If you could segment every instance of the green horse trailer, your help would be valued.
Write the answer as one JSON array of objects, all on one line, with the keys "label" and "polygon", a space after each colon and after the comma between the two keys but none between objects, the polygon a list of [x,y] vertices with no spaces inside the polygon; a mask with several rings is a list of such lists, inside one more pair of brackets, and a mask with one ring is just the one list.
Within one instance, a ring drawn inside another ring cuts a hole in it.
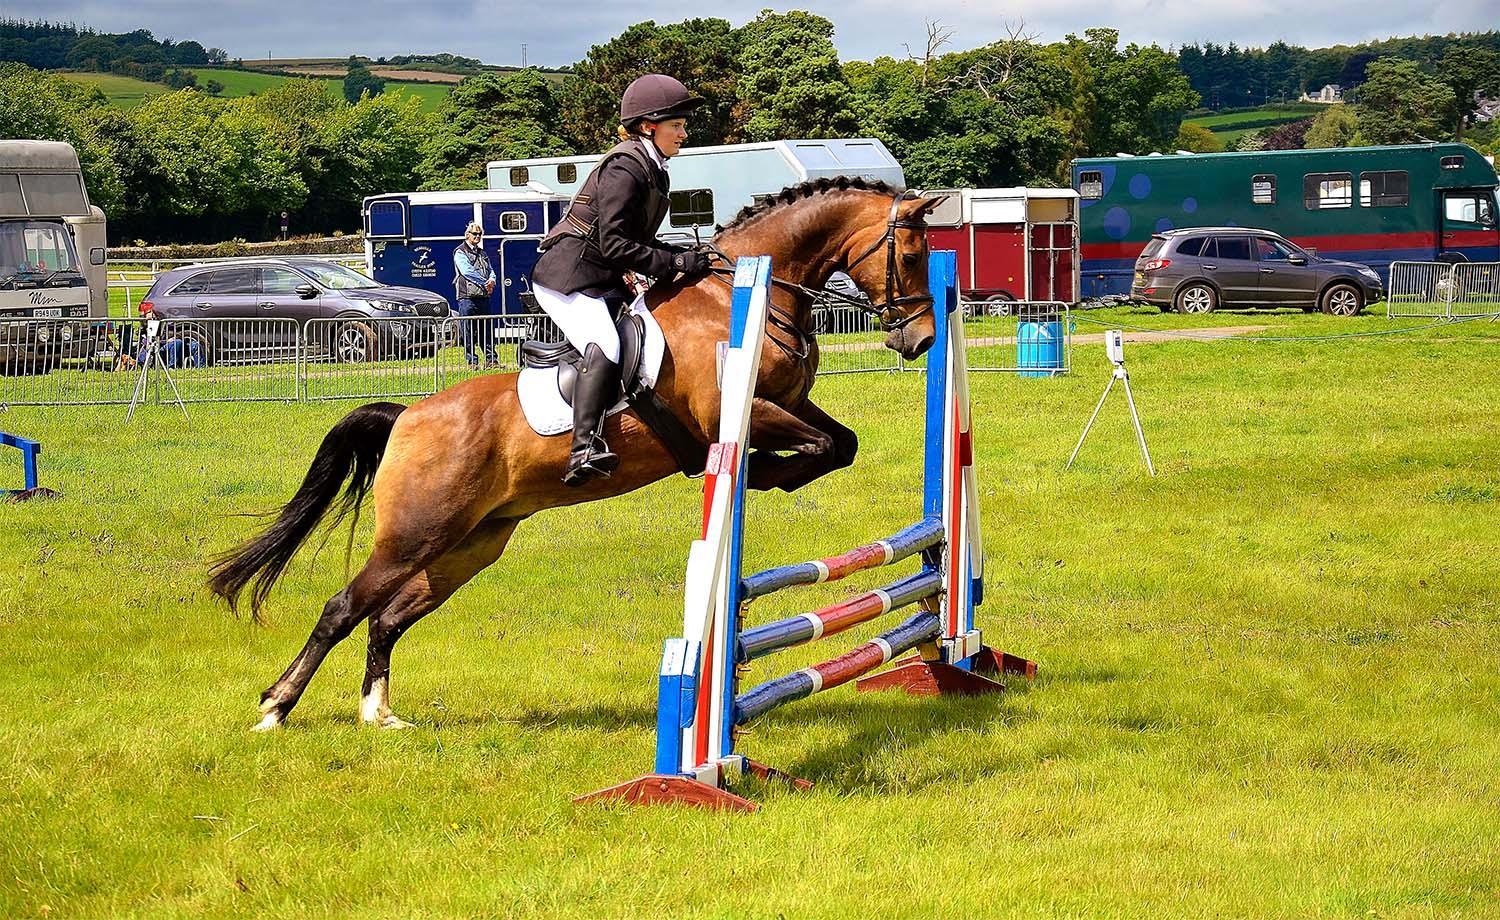
[{"label": "green horse trailer", "polygon": [[1108,157],[1074,160],[1071,182],[1080,195],[1081,283],[1085,298],[1129,293],[1136,258],[1154,233],[1180,228],[1231,226],[1271,230],[1324,257],[1367,264],[1385,278],[1393,261],[1495,261],[1500,258],[1496,170],[1492,164],[1467,144],[1429,144],[1354,148]]}]

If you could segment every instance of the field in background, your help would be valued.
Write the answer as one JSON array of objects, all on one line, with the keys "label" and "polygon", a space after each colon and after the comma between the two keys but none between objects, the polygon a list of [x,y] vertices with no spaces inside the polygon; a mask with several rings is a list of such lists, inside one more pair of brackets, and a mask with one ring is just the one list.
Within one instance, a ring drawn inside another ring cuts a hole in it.
[{"label": "field in background", "polygon": [[[62,75],[70,79],[96,86],[102,90],[113,105],[123,108],[132,108],[151,96],[172,91],[164,85],[111,74],[69,72]],[[201,87],[211,79],[219,81],[225,88],[221,95],[225,98],[233,98],[266,92],[294,78],[246,70],[192,68]],[[386,93],[410,95],[421,100],[423,111],[436,111],[452,87],[438,84],[388,81]],[[342,79],[320,79],[334,94],[342,94]]]},{"label": "field in background", "polygon": [[[1500,791],[1492,777],[1500,749],[1493,650],[1500,645],[1500,440],[1496,431],[1498,324],[1474,322],[1396,336],[1307,342],[1174,342],[1126,346],[1132,381],[1160,476],[1143,472],[1120,393],[1113,393],[1072,474],[1061,468],[1109,373],[1099,345],[1080,346],[1067,379],[975,375],[976,461],[984,508],[988,588],[979,620],[992,644],[1040,661],[1040,678],[999,698],[937,701],[836,690],[764,717],[744,742],[757,758],[817,782],[809,795],[749,787],[766,805],[757,816],[574,808],[569,796],[640,774],[650,766],[661,640],[679,630],[685,549],[697,533],[701,484],[677,478],[610,502],[539,514],[523,524],[505,557],[404,638],[393,659],[393,704],[419,727],[391,735],[354,724],[365,631],[334,651],[284,733],[252,736],[257,696],[298,650],[324,600],[342,586],[342,533],[296,558],[259,627],[210,603],[201,585],[208,560],[254,529],[253,513],[287,500],[327,428],[354,404],[238,406],[148,407],[126,428],[122,409],[11,409],[0,428],[44,440],[43,483],[66,491],[61,502],[0,507],[0,554],[12,561],[0,593],[0,742],[10,779],[0,810],[0,916],[267,917],[320,915],[694,918],[1055,915],[1422,917],[1500,915]],[[889,533],[918,517],[921,375],[868,374],[819,379],[814,397],[861,436],[857,463],[795,494],[756,494],[749,504],[746,570],[828,554]],[[1388,320],[1255,313],[1183,317],[1119,308],[1086,317],[1158,328],[1266,324],[1271,336],[1388,331]],[[858,578],[757,601],[753,623],[811,608],[880,581]],[[754,681],[837,654],[859,641],[852,633],[754,666]],[[2,451],[0,483],[19,478],[17,451]],[[356,565],[371,542],[367,514],[355,541]]]},{"label": "field in background", "polygon": [[1210,129],[1226,146],[1246,134],[1315,116],[1327,106],[1312,104],[1288,104],[1268,106],[1257,109],[1223,114],[1209,115],[1186,119],[1185,122]]}]

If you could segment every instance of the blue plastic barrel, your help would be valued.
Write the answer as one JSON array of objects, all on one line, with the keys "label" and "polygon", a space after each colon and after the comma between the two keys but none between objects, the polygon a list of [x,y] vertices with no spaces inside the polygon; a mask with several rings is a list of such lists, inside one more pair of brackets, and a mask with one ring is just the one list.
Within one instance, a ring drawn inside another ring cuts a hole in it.
[{"label": "blue plastic barrel", "polygon": [[1028,377],[1050,377],[1063,369],[1063,339],[1061,323],[1057,318],[1038,321],[1022,321],[1018,323],[1017,340],[1017,366],[1021,368],[1020,375]]}]

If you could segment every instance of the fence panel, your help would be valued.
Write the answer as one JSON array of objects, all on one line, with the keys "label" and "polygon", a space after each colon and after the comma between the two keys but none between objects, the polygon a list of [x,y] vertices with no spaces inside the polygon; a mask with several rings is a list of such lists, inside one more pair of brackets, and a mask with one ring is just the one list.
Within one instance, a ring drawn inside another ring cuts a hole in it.
[{"label": "fence panel", "polygon": [[148,371],[147,380],[158,402],[171,402],[180,397],[183,402],[294,401],[298,398],[298,360],[301,332],[294,318],[204,318],[162,320],[153,340],[140,323],[123,325],[121,345],[126,367]]},{"label": "fence panel", "polygon": [[[823,375],[875,371],[897,371],[902,367],[899,355],[885,346],[886,335],[880,328],[878,318],[853,307],[820,304],[813,309],[813,329],[817,338],[819,358],[818,374]],[[773,326],[767,332],[778,335]]]},{"label": "fence panel", "polygon": [[1461,263],[1454,266],[1450,286],[1450,316],[1474,317],[1500,313],[1500,263],[1491,262],[1487,263]]},{"label": "fence panel", "polygon": [[1071,369],[1072,324],[1069,305],[1061,302],[1030,301],[1006,303],[982,302],[961,302],[970,317],[965,322],[969,371],[1017,373],[1030,376],[1051,376],[1069,373]]},{"label": "fence panel", "polygon": [[415,397],[429,395],[439,388],[439,356],[452,340],[451,320],[437,317],[387,318],[345,317],[313,319],[304,324],[301,347],[300,373],[302,398],[309,400]]},{"label": "fence panel", "polygon": [[1390,266],[1387,300],[1387,318],[1404,317],[1448,317],[1453,291],[1453,265],[1449,263],[1397,261]]},{"label": "fence panel", "polygon": [[0,405],[57,405],[129,403],[136,380],[127,351],[121,349],[121,335],[137,325],[98,319],[74,320],[0,319]]}]

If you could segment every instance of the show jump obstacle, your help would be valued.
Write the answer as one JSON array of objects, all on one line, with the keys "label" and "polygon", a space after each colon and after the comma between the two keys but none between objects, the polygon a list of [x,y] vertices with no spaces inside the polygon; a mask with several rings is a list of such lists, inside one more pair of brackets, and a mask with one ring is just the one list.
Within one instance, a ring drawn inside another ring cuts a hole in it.
[{"label": "show jump obstacle", "polygon": [[38,486],[38,457],[43,446],[39,442],[5,432],[0,431],[0,446],[10,446],[21,450],[23,465],[23,486],[20,490],[10,489],[0,489],[0,500],[18,502],[36,498],[50,498],[59,497],[59,492]]},{"label": "show jump obstacle", "polygon": [[[747,772],[807,789],[811,784],[760,764],[735,751],[737,735],[745,723],[784,704],[859,679],[913,648],[919,652],[892,669],[857,681],[859,690],[895,688],[921,695],[986,693],[1004,688],[989,676],[1010,673],[1034,676],[1035,663],[987,648],[974,624],[974,608],[983,600],[980,520],[972,458],[966,364],[961,312],[956,310],[955,253],[937,251],[930,256],[929,283],[935,299],[936,335],[928,359],[922,519],[888,538],[827,558],[741,576],[749,418],[767,316],[771,273],[770,257],[741,258],[736,267],[730,339],[721,374],[722,402],[719,442],[711,446],[705,475],[702,538],[692,543],[685,582],[684,635],[667,641],[660,670],[655,773],[580,797],[576,801],[621,800],[639,804],[680,803],[753,812],[756,804],[725,789],[726,778]],[[749,602],[784,588],[840,579],[854,572],[889,565],[920,554],[918,572],[819,610],[749,628],[741,625]],[[909,605],[918,610],[895,627],[837,657],[738,693],[739,676],[754,659],[835,634]]]}]

